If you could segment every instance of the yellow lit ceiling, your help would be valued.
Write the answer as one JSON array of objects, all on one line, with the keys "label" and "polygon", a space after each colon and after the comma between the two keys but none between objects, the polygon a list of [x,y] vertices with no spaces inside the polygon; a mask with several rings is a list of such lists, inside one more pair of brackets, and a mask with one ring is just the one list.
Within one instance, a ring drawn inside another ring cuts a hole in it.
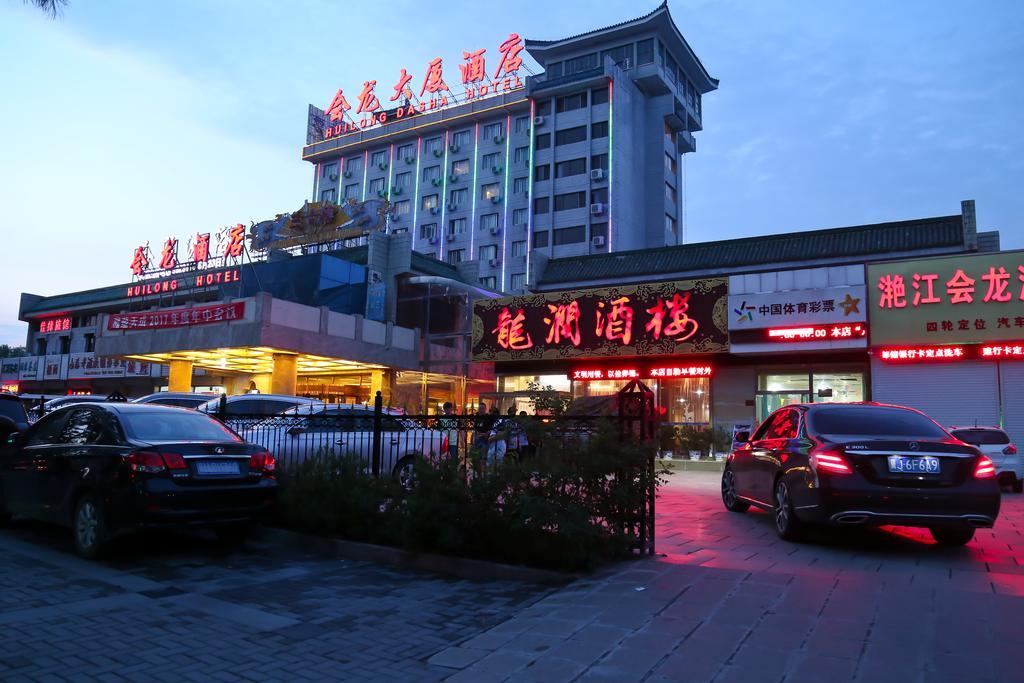
[{"label": "yellow lit ceiling", "polygon": [[[182,360],[191,361],[195,367],[200,367],[207,370],[234,373],[259,374],[273,372],[273,353],[291,353],[286,351],[267,347],[247,347],[204,350],[187,350],[175,352],[124,356],[124,358],[160,364],[169,364],[171,360]],[[363,363],[328,357],[308,354],[295,354],[297,358],[297,370],[299,374],[329,374],[360,373],[376,369],[387,369],[387,366]]]}]

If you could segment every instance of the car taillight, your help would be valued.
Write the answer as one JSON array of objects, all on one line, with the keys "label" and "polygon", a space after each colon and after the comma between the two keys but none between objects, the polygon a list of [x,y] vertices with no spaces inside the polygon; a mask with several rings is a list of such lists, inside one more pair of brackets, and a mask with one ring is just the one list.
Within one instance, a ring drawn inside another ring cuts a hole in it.
[{"label": "car taillight", "polygon": [[982,455],[977,462],[974,473],[974,477],[977,479],[985,479],[995,477],[996,472],[994,463],[986,456]]},{"label": "car taillight", "polygon": [[148,451],[134,451],[128,455],[127,461],[132,472],[157,473],[166,469],[165,463],[160,453]]},{"label": "car taillight", "polygon": [[274,471],[276,466],[276,461],[274,456],[268,452],[258,452],[250,456],[250,470],[266,472],[270,473]]},{"label": "car taillight", "polygon": [[826,472],[832,474],[851,474],[852,470],[846,461],[838,451],[823,451],[821,452],[812,452],[809,458],[810,464],[817,472]]},{"label": "car taillight", "polygon": [[187,469],[187,465],[182,455],[175,453],[163,453],[162,456],[166,467],[170,470],[182,470]]},{"label": "car taillight", "polygon": [[1011,443],[1002,450],[1003,454],[1008,455],[1014,455],[1018,453],[1017,449],[1015,445]]}]

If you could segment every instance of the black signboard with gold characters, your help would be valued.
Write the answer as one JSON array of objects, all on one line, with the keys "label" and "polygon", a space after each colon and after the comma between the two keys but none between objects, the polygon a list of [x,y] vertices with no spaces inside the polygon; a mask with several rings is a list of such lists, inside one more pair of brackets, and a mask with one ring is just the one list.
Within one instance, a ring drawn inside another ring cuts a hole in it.
[{"label": "black signboard with gold characters", "polygon": [[473,359],[477,361],[501,361],[713,353],[728,351],[727,280],[722,278],[665,282],[536,294],[475,302],[473,325]]}]

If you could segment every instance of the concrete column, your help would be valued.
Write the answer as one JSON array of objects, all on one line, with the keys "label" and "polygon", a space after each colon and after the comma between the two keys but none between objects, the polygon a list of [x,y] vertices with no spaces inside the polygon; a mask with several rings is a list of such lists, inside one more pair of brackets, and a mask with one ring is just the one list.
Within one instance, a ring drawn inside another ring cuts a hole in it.
[{"label": "concrete column", "polygon": [[295,395],[297,382],[297,355],[289,353],[273,353],[273,369],[271,377],[271,394]]},{"label": "concrete column", "polygon": [[192,381],[193,365],[191,361],[174,359],[169,362],[168,392],[192,392]]},{"label": "concrete column", "polygon": [[370,401],[372,402],[378,390],[382,393],[383,406],[389,406],[393,397],[393,392],[395,377],[394,370],[372,370],[370,374]]}]

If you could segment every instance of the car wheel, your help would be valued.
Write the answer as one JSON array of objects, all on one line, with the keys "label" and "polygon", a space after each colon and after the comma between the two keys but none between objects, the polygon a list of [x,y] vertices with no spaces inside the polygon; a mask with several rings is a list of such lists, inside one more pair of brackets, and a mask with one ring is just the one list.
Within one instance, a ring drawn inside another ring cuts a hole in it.
[{"label": "car wheel", "polygon": [[1024,492],[1024,480],[1018,478],[1013,481],[1012,485],[1012,489],[1014,493],[1020,493]]},{"label": "car wheel", "polygon": [[723,503],[726,509],[732,512],[743,513],[749,509],[749,504],[739,499],[736,489],[735,482],[735,475],[733,471],[727,468],[723,473],[721,485],[721,490]]},{"label": "car wheel", "polygon": [[780,538],[791,541],[800,540],[803,536],[804,529],[802,524],[795,516],[787,484],[780,478],[776,483],[774,495],[775,501],[775,508],[774,513],[776,529]]},{"label": "car wheel", "polygon": [[397,463],[393,471],[392,475],[396,482],[406,491],[411,491],[415,486],[416,481],[415,470],[415,460],[414,456],[406,456]]},{"label": "car wheel", "polygon": [[94,494],[88,493],[80,498],[76,506],[73,521],[73,534],[75,549],[78,555],[89,560],[97,559],[102,554],[106,537],[106,525],[101,505]]},{"label": "car wheel", "polygon": [[966,544],[974,537],[975,529],[967,526],[939,526],[930,528],[930,532],[934,540],[939,544],[953,546],[961,546]]},{"label": "car wheel", "polygon": [[252,531],[252,525],[247,524],[234,524],[215,528],[216,535],[218,539],[222,544],[233,547],[242,545],[249,537]]}]

